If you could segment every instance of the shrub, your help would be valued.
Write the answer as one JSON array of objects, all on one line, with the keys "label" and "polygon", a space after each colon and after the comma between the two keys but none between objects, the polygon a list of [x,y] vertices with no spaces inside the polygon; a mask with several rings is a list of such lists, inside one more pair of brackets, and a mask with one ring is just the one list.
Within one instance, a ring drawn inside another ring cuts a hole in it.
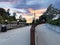
[{"label": "shrub", "polygon": [[58,20],[52,20],[48,22],[50,24],[60,26],[60,19],[56,19]]}]

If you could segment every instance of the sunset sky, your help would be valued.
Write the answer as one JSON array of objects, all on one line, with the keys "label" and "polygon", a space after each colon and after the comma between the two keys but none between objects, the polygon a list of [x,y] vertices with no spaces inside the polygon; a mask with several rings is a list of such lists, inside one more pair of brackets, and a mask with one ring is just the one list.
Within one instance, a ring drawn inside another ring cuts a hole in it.
[{"label": "sunset sky", "polygon": [[18,18],[21,14],[22,16],[22,17],[26,18],[28,23],[31,22],[32,22],[32,20],[34,16],[33,15],[35,9],[36,18],[37,18],[45,12],[47,8],[50,4],[53,4],[54,7],[60,9],[60,5],[58,4],[60,4],[60,0],[0,0],[0,8],[5,8],[6,9],[10,8],[11,9],[10,12],[13,13],[15,11],[17,14],[16,18]]}]

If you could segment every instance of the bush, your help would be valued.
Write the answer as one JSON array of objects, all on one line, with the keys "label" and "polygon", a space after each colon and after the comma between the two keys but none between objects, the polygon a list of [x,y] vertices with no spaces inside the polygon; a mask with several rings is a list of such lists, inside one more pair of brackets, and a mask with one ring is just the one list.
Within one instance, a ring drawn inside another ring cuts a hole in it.
[{"label": "bush", "polygon": [[48,22],[50,24],[60,26],[60,19],[56,19],[58,20],[52,20]]},{"label": "bush", "polygon": [[40,24],[39,23],[39,19],[36,19],[36,25]]}]

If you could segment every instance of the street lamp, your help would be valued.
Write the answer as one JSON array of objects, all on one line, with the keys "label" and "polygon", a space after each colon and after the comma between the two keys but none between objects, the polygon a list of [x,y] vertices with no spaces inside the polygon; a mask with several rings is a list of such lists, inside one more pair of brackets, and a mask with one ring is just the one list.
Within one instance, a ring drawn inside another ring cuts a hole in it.
[{"label": "street lamp", "polygon": [[5,20],[5,24],[7,25],[8,24],[8,20]]},{"label": "street lamp", "polygon": [[17,20],[17,25],[19,25],[19,20]]}]

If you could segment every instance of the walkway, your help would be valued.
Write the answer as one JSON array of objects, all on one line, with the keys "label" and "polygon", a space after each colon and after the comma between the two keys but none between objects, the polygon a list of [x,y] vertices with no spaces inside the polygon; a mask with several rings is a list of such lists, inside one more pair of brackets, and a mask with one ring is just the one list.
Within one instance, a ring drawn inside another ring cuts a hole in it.
[{"label": "walkway", "polygon": [[32,26],[26,26],[28,27],[21,28],[10,30],[6,32],[2,32],[2,34],[0,31],[0,45],[30,45],[30,27]]},{"label": "walkway", "polygon": [[35,29],[36,33],[35,31],[35,44],[38,45],[60,45],[60,34],[55,32],[56,31],[53,31],[47,28],[49,27],[46,27],[46,24],[40,24],[42,25],[38,25]]}]

